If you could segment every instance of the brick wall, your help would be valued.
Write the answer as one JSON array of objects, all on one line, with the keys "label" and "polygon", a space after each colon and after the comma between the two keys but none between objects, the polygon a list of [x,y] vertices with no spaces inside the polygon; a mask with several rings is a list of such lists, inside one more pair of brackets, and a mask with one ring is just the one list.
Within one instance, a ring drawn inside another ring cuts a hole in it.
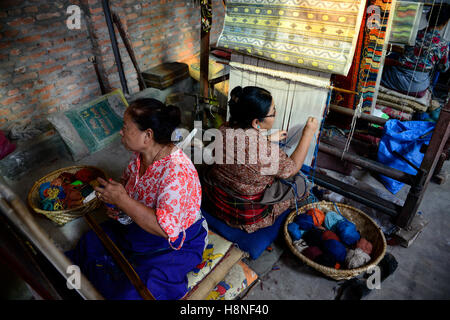
[{"label": "brick wall", "polygon": [[[0,129],[5,129],[14,120],[30,120],[41,123],[49,113],[65,110],[88,101],[101,94],[94,67],[88,58],[95,55],[107,89],[121,88],[102,6],[101,0],[59,0],[54,1],[34,0],[0,0]],[[164,61],[178,61],[199,52],[200,26],[200,8],[193,5],[193,0],[110,0],[111,10],[118,14],[130,38],[141,70],[145,70]],[[136,72],[118,33],[116,31],[128,87],[131,93],[139,92]],[[224,11],[222,0],[213,0],[213,27],[211,35],[211,44],[216,41],[222,28]],[[78,5],[81,9],[81,29],[71,30],[66,26],[67,15],[66,10],[69,5]]]}]

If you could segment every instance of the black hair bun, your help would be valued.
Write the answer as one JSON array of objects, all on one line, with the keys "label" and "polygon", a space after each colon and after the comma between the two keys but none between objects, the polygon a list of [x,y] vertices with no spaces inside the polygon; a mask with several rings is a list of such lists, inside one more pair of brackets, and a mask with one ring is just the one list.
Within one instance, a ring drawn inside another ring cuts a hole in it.
[{"label": "black hair bun", "polygon": [[173,127],[177,127],[181,122],[181,111],[179,107],[172,105],[168,105],[167,107],[163,108],[164,112],[167,116],[168,121]]}]

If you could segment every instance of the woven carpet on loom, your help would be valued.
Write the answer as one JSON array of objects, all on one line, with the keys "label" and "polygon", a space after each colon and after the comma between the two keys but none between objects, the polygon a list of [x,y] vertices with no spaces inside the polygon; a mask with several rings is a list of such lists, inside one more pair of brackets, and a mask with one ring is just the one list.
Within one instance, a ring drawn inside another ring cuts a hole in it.
[{"label": "woven carpet on loom", "polygon": [[362,108],[363,112],[370,113],[371,109],[375,107],[376,96],[381,79],[382,71],[382,66],[385,54],[385,48],[389,39],[389,35],[392,23],[391,6],[393,9],[397,0],[369,0],[367,11],[368,13],[365,27],[363,45],[363,52],[360,63],[358,78],[357,90],[363,97],[363,103]]},{"label": "woven carpet on loom", "polygon": [[366,0],[228,0],[223,30],[218,41],[218,46],[248,55],[302,68],[336,74],[347,75],[351,65],[355,49]]},{"label": "woven carpet on loom", "polygon": [[[360,28],[356,47],[351,67],[347,76],[339,75],[332,75],[331,80],[335,87],[336,87],[356,92],[357,88],[359,70],[360,66],[360,62],[363,49],[364,32],[364,28],[366,21],[366,15],[363,15],[363,17]],[[354,94],[342,93],[338,91],[333,91],[332,102],[333,104],[352,109],[356,108],[355,107],[355,102],[358,97]]]},{"label": "woven carpet on loom", "polygon": [[[286,146],[283,147],[284,151],[289,155],[293,152],[301,137],[304,126],[309,116],[313,116],[317,118],[319,122],[322,120],[327,103],[327,99],[329,92],[327,88],[330,84],[330,74],[326,73],[299,68],[239,54],[234,52],[231,57],[229,86],[230,91],[237,86],[259,86],[269,91],[273,97],[276,107],[277,112],[273,126],[273,129],[288,130],[288,136],[286,140]],[[317,140],[313,140],[309,148],[304,164],[311,165]],[[318,137],[318,129],[315,136]],[[295,78],[302,78],[300,81]]]},{"label": "woven carpet on loom", "polygon": [[423,9],[423,3],[414,2],[406,1],[398,1],[396,5],[395,13],[393,18],[392,33],[391,31],[390,42],[395,43],[410,45],[414,45],[416,39],[422,13]]}]

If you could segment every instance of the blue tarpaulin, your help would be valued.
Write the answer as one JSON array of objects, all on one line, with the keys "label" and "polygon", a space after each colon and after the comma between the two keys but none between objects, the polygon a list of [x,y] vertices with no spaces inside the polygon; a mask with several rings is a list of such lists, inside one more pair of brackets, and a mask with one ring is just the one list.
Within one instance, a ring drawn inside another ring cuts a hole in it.
[{"label": "blue tarpaulin", "polygon": [[[377,160],[381,163],[404,172],[415,175],[417,171],[402,159],[394,154],[395,151],[402,155],[417,167],[420,167],[424,154],[420,152],[421,146],[424,144],[428,145],[435,127],[435,123],[427,121],[408,121],[390,120],[385,123],[383,136],[379,144]],[[404,184],[386,176],[380,175],[381,180],[385,186],[391,193],[396,194],[403,186]]]}]

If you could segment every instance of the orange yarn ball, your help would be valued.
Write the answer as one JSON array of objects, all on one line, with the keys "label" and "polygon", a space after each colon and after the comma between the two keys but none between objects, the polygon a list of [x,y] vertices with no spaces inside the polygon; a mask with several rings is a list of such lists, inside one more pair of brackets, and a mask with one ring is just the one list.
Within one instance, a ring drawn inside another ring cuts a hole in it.
[{"label": "orange yarn ball", "polygon": [[324,212],[319,209],[315,208],[311,209],[310,209],[305,213],[307,214],[311,216],[312,216],[314,225],[317,227],[320,227],[324,221],[325,220],[325,216]]}]

